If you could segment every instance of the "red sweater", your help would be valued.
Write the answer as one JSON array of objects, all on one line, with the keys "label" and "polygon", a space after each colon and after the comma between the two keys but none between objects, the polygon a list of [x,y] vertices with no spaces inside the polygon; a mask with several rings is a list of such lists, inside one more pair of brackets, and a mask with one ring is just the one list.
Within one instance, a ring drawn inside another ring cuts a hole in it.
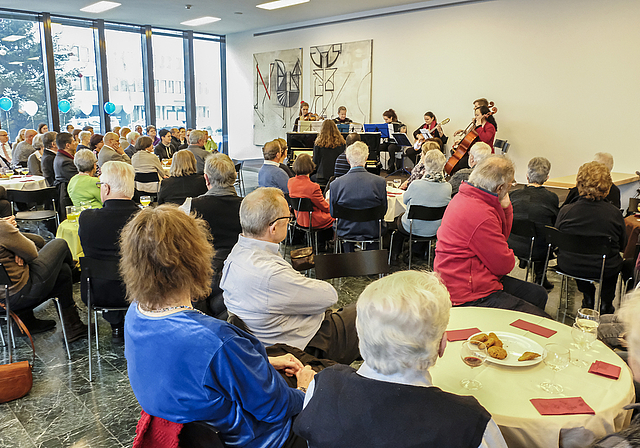
[{"label": "red sweater", "polygon": [[[330,208],[322,193],[319,185],[311,181],[309,176],[299,175],[289,179],[288,184],[289,195],[293,198],[310,198],[314,206],[314,210],[312,214],[313,229],[323,229],[332,225],[334,221],[330,214]],[[308,212],[301,212],[299,215],[296,211],[296,217],[299,224],[307,228],[309,224]]]},{"label": "red sweater", "polygon": [[486,122],[484,126],[479,126],[475,129],[479,136],[480,140],[488,144],[491,148],[494,154],[494,141],[496,130],[493,124]]},{"label": "red sweater", "polygon": [[465,182],[460,186],[459,193],[452,199],[447,208],[437,235],[436,257],[434,263],[434,270],[439,273],[449,291],[453,305],[458,305],[483,298],[496,291],[503,289],[500,278],[510,272],[515,264],[514,252],[508,247],[507,241],[512,227],[513,211],[511,204],[506,210],[502,208],[497,196],[486,191],[475,187]]}]

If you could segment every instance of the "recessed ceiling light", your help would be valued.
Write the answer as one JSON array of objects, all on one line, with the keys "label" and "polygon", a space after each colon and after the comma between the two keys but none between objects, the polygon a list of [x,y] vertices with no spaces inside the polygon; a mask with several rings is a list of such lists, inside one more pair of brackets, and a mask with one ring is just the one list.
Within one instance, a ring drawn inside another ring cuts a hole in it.
[{"label": "recessed ceiling light", "polygon": [[300,4],[308,2],[310,0],[278,0],[256,5],[256,7],[269,10],[272,10],[281,8]]},{"label": "recessed ceiling light", "polygon": [[14,42],[24,38],[27,36],[14,35],[10,35],[3,38],[2,37],[2,41],[10,42]]},{"label": "recessed ceiling light", "polygon": [[114,2],[110,1],[99,1],[99,2],[92,4],[80,9],[80,10],[84,12],[95,13],[100,13],[117,7],[121,5],[121,3]]},{"label": "recessed ceiling light", "polygon": [[221,20],[220,18],[209,16],[204,16],[199,18],[193,19],[187,21],[181,22],[182,25],[191,26],[199,26],[215,22]]}]

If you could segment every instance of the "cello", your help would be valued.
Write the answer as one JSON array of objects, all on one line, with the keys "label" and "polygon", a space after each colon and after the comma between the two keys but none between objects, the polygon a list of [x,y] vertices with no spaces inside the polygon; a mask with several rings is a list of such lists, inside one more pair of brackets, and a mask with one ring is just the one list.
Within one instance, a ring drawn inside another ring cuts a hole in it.
[{"label": "cello", "polygon": [[[479,137],[474,125],[476,120],[474,119],[467,127],[464,132],[466,133],[465,137],[452,149],[453,153],[445,165],[444,170],[450,176],[455,167],[468,151],[473,144],[477,141]],[[490,113],[485,115],[485,117],[497,113],[497,107],[494,106],[494,102],[489,102]]]}]

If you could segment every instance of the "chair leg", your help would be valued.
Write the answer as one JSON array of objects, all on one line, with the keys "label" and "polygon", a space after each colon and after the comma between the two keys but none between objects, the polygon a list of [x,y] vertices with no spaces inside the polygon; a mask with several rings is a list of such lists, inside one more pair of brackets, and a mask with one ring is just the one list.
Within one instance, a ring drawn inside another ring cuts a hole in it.
[{"label": "chair leg", "polygon": [[431,267],[433,266],[431,262],[432,242],[434,241],[430,240],[429,239],[428,254],[428,267],[433,268]]},{"label": "chair leg", "polygon": [[531,264],[531,260],[527,260],[527,265],[525,273],[525,283],[526,281],[527,283],[530,270]]},{"label": "chair leg", "polygon": [[[88,350],[89,377],[89,382],[92,382],[92,358],[91,325],[91,314],[92,308],[90,291],[87,300],[87,326],[88,332],[87,336]],[[96,336],[97,338],[97,333]]]},{"label": "chair leg", "polygon": [[62,313],[61,306],[58,299],[57,298],[53,298],[54,301],[57,307],[60,318],[61,325],[63,333],[63,339],[69,360],[71,360],[70,350],[69,347],[64,320],[62,316]]},{"label": "chair leg", "polygon": [[96,353],[99,353],[99,345],[98,328],[98,324],[97,313],[94,309],[94,323],[95,331],[96,349]]},{"label": "chair leg", "polygon": [[411,269],[412,259],[412,241],[413,243],[412,235],[410,235],[409,242],[408,262],[408,267],[409,271]]}]

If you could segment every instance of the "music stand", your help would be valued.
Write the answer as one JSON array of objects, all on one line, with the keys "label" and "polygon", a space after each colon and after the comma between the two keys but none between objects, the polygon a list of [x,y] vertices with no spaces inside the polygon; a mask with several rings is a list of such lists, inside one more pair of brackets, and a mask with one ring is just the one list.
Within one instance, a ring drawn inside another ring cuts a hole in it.
[{"label": "music stand", "polygon": [[390,134],[389,133],[389,127],[387,123],[383,123],[385,124],[364,124],[364,126],[365,132],[378,133],[380,133],[381,138],[389,138]]}]

